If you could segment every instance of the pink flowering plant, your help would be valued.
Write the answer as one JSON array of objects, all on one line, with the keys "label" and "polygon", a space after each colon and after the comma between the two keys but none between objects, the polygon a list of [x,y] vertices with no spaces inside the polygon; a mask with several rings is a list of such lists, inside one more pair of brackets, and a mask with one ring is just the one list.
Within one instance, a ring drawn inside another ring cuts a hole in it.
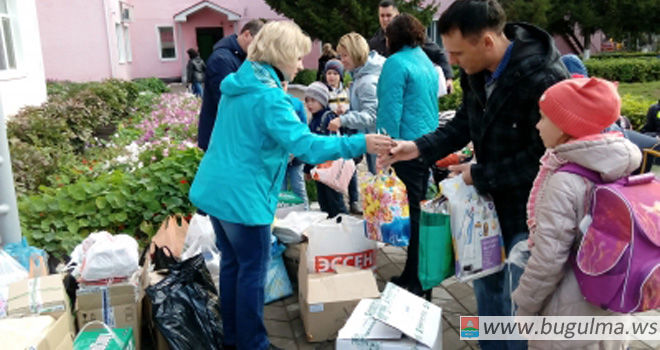
[{"label": "pink flowering plant", "polygon": [[190,94],[166,93],[162,95],[150,114],[137,125],[136,129],[140,131],[141,135],[135,142],[139,151],[139,160],[146,165],[160,160],[168,156],[174,149],[181,150],[196,147],[197,125],[198,114],[201,106],[201,100]]}]

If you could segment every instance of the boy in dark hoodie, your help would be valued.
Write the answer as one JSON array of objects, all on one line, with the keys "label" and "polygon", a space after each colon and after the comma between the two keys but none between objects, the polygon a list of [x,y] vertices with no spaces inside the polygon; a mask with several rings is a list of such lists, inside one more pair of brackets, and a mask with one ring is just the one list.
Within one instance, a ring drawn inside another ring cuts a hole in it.
[{"label": "boy in dark hoodie", "polygon": [[[310,130],[314,133],[322,135],[329,135],[332,133],[326,128],[331,120],[338,117],[328,106],[329,95],[329,91],[326,85],[320,82],[314,82],[308,86],[305,95],[305,106],[312,115],[309,125]],[[318,201],[322,211],[328,213],[329,217],[333,217],[341,213],[348,213],[343,198],[342,194],[320,182],[316,181]],[[305,175],[309,174],[314,165],[306,164],[304,168]]]},{"label": "boy in dark hoodie", "polygon": [[202,84],[204,81],[204,77],[206,69],[205,63],[196,50],[191,48],[187,50],[190,59],[187,65],[187,81],[191,88],[191,92],[196,96],[202,98]]}]

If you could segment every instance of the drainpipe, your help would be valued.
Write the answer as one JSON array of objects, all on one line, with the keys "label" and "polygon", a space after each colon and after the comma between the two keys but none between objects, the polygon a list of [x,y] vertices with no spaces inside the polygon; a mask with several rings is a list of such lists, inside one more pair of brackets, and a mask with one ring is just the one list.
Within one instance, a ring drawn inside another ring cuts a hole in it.
[{"label": "drainpipe", "polygon": [[20,242],[21,238],[21,232],[17,207],[9,150],[8,140],[4,114],[1,98],[0,100],[0,245]]},{"label": "drainpipe", "polygon": [[[110,68],[111,78],[115,78],[117,76],[116,72],[116,68],[113,61],[113,46],[111,43],[111,30],[109,26],[109,12],[107,4],[107,0],[103,0],[102,4],[104,9],[104,21],[106,29],[106,40],[108,47],[108,51],[109,57],[108,57]],[[112,30],[114,30],[114,21]]]}]

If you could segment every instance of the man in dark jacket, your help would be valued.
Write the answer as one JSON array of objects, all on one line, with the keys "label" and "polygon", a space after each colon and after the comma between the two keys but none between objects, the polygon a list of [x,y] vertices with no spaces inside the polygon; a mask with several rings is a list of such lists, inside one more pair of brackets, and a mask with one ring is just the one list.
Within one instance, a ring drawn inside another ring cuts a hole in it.
[{"label": "man in dark jacket", "polygon": [[660,99],[658,102],[650,106],[647,112],[646,120],[645,124],[641,130],[641,132],[646,134],[650,136],[660,137]]},{"label": "man in dark jacket", "polygon": [[187,65],[187,77],[186,82],[190,85],[191,91],[195,96],[202,97],[202,84],[204,81],[204,75],[206,68],[205,62],[199,56],[198,52],[194,49],[191,48],[187,50],[190,59]]},{"label": "man in dark jacket", "polygon": [[[550,35],[537,27],[528,24],[506,23],[504,12],[496,0],[456,0],[439,18],[439,30],[451,61],[461,67],[462,104],[452,121],[432,132],[412,141],[400,141],[389,155],[378,160],[381,167],[400,160],[412,159],[421,155],[429,164],[460,149],[472,141],[477,162],[451,166],[450,170],[461,174],[467,184],[473,184],[479,193],[493,196],[500,223],[507,257],[513,246],[520,242],[519,247],[528,258],[527,240],[526,205],[533,181],[539,169],[539,160],[545,149],[535,126],[540,118],[538,101],[543,92],[553,84],[569,77]],[[474,281],[474,287],[479,315],[503,316],[512,315],[511,292],[516,288],[523,269],[511,263],[500,272]],[[479,341],[482,349],[526,348],[526,342],[511,342],[499,344]]]},{"label": "man in dark jacket", "polygon": [[198,146],[206,152],[217,115],[217,109],[221,94],[220,89],[220,84],[227,75],[238,70],[238,69],[245,59],[247,55],[247,49],[253,38],[263,26],[263,22],[259,20],[251,20],[243,26],[239,34],[233,34],[222,39],[215,44],[212,53],[207,60],[202,105],[199,118],[198,137]]},{"label": "man in dark jacket", "polygon": [[[392,19],[399,14],[396,4],[393,0],[382,0],[379,4],[379,21],[380,27],[368,42],[370,50],[376,50],[381,56],[388,57],[390,54],[387,48],[385,34],[385,29]],[[442,48],[428,38],[422,48],[431,61],[436,65],[441,67],[446,80],[447,94],[452,92],[453,71]]]}]

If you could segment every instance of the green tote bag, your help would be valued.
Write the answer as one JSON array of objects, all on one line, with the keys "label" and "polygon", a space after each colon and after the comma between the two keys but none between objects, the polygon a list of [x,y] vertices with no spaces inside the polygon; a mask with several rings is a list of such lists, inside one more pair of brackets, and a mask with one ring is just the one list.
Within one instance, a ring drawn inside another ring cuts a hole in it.
[{"label": "green tote bag", "polygon": [[442,197],[421,202],[420,235],[419,260],[419,277],[423,290],[431,289],[455,273],[454,258],[452,242],[452,237],[450,225],[450,215],[443,213],[441,202],[446,200]]}]

